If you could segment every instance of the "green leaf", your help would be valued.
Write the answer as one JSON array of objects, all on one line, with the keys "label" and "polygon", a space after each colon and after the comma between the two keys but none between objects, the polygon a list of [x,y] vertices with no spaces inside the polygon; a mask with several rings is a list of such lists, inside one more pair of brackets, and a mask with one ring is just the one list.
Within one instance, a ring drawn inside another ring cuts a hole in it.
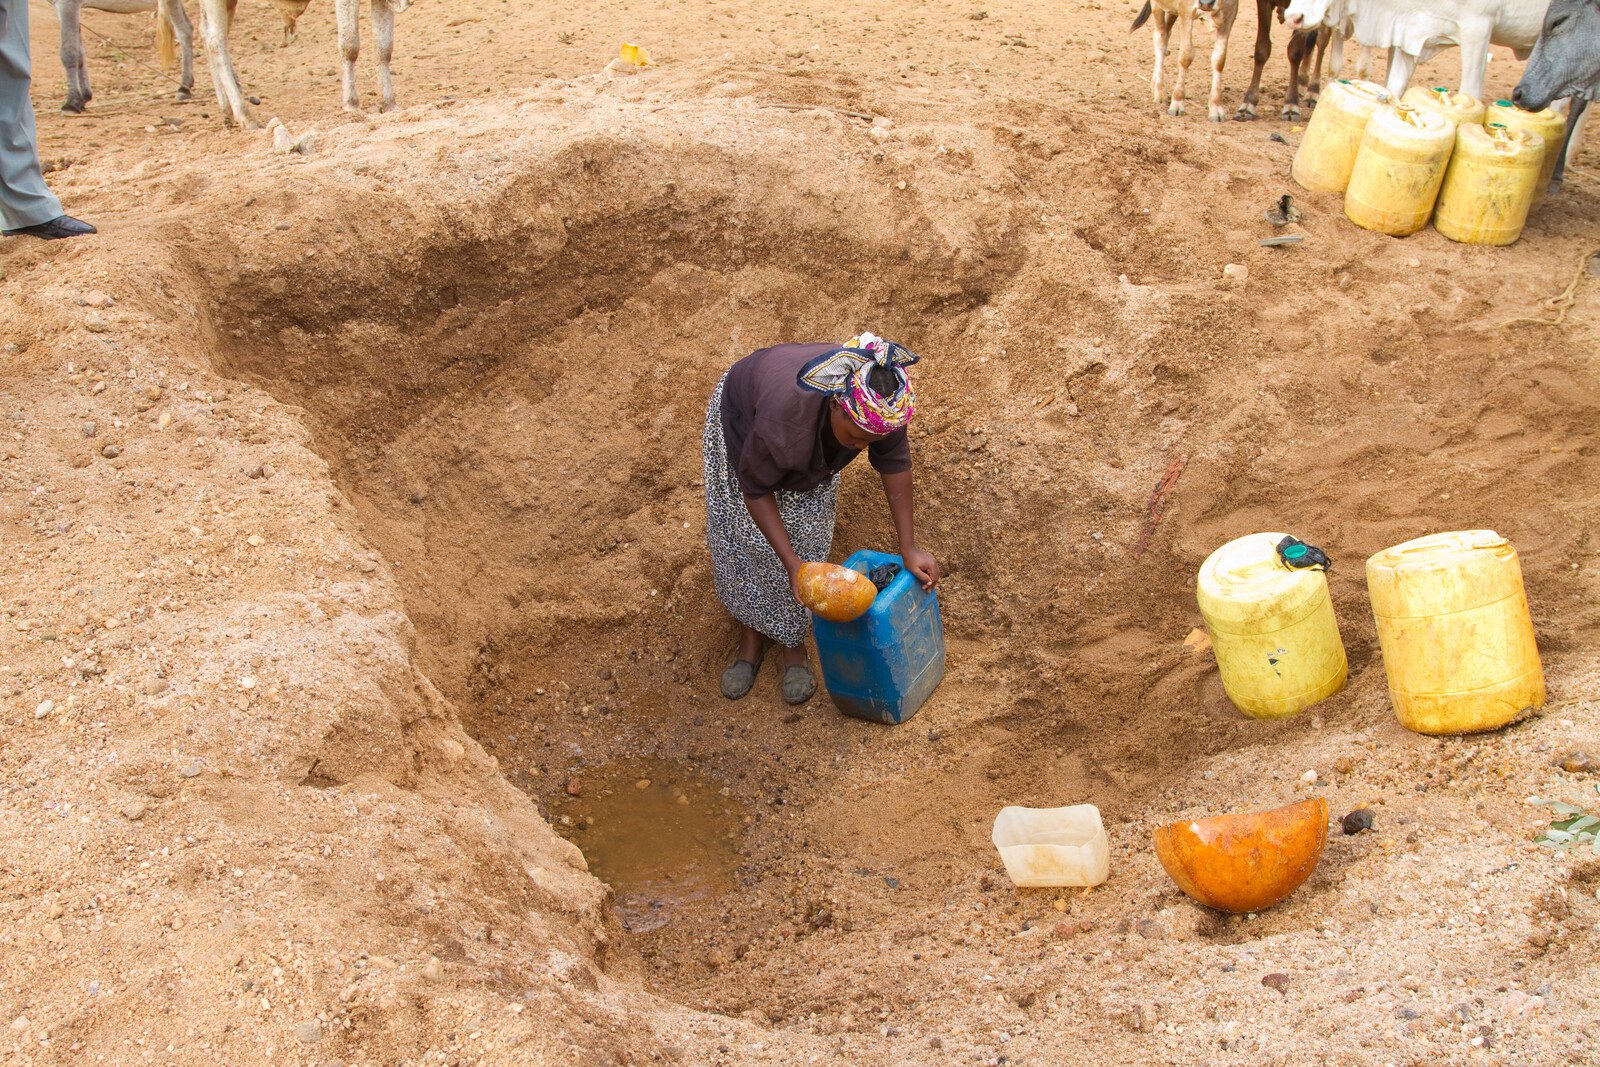
[{"label": "green leaf", "polygon": [[1549,807],[1560,814],[1568,816],[1585,814],[1584,809],[1563,801],[1552,799],[1544,799],[1533,802],[1535,806],[1542,806]]},{"label": "green leaf", "polygon": [[1600,825],[1600,816],[1590,815],[1585,815],[1573,822],[1567,829],[1574,831],[1584,830],[1593,826]]},{"label": "green leaf", "polygon": [[1569,843],[1574,840],[1574,835],[1564,830],[1553,827],[1545,831],[1545,836],[1547,840],[1558,843]]}]

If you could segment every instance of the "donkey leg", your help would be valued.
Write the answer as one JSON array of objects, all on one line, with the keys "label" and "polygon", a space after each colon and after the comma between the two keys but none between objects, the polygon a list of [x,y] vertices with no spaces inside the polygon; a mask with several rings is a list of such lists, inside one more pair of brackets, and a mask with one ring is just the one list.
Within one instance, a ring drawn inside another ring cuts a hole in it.
[{"label": "donkey leg", "polygon": [[378,73],[380,88],[380,111],[387,112],[397,109],[392,82],[390,64],[393,48],[395,12],[387,0],[372,0],[371,15],[377,49]]},{"label": "donkey leg", "polygon": [[[178,44],[180,57],[180,80],[177,95],[180,100],[186,100],[192,97],[194,82],[194,27],[183,5],[180,0],[159,0],[159,18],[169,25],[173,36]],[[163,65],[167,62],[164,56]]]},{"label": "donkey leg", "polygon": [[336,13],[339,45],[343,58],[343,105],[346,110],[357,113],[361,111],[356,80],[356,63],[360,49],[358,20],[359,12],[358,0],[336,0]]},{"label": "donkey leg", "polygon": [[60,27],[60,57],[66,77],[67,95],[61,109],[65,113],[81,113],[92,94],[88,85],[85,55],[81,35],[81,12],[82,0],[56,0],[55,5]]}]

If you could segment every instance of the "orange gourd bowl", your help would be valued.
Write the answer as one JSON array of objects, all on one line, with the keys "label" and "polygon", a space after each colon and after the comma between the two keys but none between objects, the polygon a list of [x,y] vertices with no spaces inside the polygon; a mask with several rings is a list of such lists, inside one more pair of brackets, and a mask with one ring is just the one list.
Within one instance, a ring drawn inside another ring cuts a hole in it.
[{"label": "orange gourd bowl", "polygon": [[802,603],[817,615],[830,621],[843,623],[852,621],[867,611],[877,594],[877,588],[865,575],[846,567],[826,563],[808,562],[801,565],[798,578]]},{"label": "orange gourd bowl", "polygon": [[1317,865],[1327,840],[1328,810],[1326,799],[1316,798],[1266,812],[1242,812],[1164,825],[1152,831],[1156,854],[1168,874],[1188,896],[1214,909],[1239,914],[1260,911],[1286,898],[1307,879]]}]

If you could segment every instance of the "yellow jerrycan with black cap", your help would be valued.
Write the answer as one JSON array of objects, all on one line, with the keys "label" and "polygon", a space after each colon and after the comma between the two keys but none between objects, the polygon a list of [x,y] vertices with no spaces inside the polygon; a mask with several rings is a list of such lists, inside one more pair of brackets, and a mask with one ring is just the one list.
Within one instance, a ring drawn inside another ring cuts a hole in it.
[{"label": "yellow jerrycan with black cap", "polygon": [[1537,135],[1525,130],[1511,130],[1503,126],[1462,125],[1458,128],[1455,148],[1436,202],[1433,224],[1439,233],[1452,241],[1501,246],[1514,243],[1520,236],[1533,202],[1545,148]]},{"label": "yellow jerrycan with black cap", "polygon": [[1391,98],[1382,85],[1367,81],[1337,80],[1330,84],[1321,96],[1292,162],[1290,177],[1305,189],[1315,192],[1345,192],[1368,119]]},{"label": "yellow jerrycan with black cap", "polygon": [[1344,688],[1347,676],[1347,663],[1325,577],[1329,559],[1321,550],[1282,533],[1256,533],[1230,541],[1213,552],[1201,566],[1197,580],[1197,597],[1227,694],[1242,713],[1257,720],[1289,717]]},{"label": "yellow jerrycan with black cap", "polygon": [[1410,730],[1427,734],[1454,734],[1496,729],[1545,702],[1545,687],[1518,555],[1511,543],[1490,529],[1435,534],[1415,539],[1374,554],[1366,563],[1367,582],[1389,688],[1398,721]]},{"label": "yellow jerrycan with black cap", "polygon": [[1351,221],[1364,228],[1395,236],[1408,236],[1424,228],[1432,212],[1455,141],[1456,127],[1440,113],[1399,105],[1379,108],[1367,124],[1346,191],[1345,213]]},{"label": "yellow jerrycan with black cap", "polygon": [[1486,125],[1500,125],[1512,130],[1526,130],[1543,140],[1545,148],[1532,204],[1537,205],[1545,198],[1552,175],[1566,136],[1566,117],[1548,108],[1538,112],[1528,112],[1505,100],[1498,100],[1488,106],[1484,121]]}]

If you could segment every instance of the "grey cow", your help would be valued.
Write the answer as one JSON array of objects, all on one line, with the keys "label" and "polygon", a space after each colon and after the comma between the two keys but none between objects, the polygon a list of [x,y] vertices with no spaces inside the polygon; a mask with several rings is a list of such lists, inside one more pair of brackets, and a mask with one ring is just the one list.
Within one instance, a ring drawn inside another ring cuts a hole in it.
[{"label": "grey cow", "polygon": [[1512,97],[1514,105],[1527,110],[1541,110],[1558,98],[1571,96],[1572,103],[1568,113],[1566,140],[1552,176],[1551,192],[1562,182],[1567,157],[1576,154],[1588,104],[1600,90],[1600,0],[1552,0],[1545,16],[1540,35]]}]

